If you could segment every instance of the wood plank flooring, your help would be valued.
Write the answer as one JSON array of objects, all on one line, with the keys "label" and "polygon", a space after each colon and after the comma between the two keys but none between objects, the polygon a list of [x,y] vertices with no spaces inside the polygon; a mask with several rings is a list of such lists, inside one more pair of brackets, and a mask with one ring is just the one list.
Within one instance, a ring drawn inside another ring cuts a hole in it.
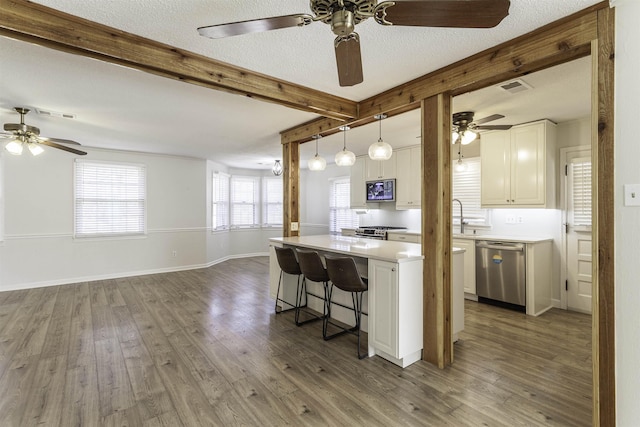
[{"label": "wood plank flooring", "polygon": [[292,312],[275,315],[268,294],[268,258],[262,257],[229,261],[206,269],[0,293],[0,426],[191,426],[274,425],[342,426],[351,425],[386,426],[591,426],[591,316],[556,309],[536,318],[467,300],[465,328],[454,348],[455,364],[444,371],[421,361],[404,370],[378,357],[358,361],[353,335],[323,342],[320,322],[295,327]]}]

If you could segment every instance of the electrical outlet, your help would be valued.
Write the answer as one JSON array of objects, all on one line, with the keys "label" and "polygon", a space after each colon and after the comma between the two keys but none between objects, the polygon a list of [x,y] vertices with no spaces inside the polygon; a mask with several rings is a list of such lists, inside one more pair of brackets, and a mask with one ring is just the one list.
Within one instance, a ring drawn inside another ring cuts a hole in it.
[{"label": "electrical outlet", "polygon": [[292,222],[291,225],[291,231],[298,231],[299,227],[299,223],[297,222]]},{"label": "electrical outlet", "polygon": [[510,215],[506,217],[506,223],[509,224],[515,224],[516,222],[516,217],[512,215]]},{"label": "electrical outlet", "polygon": [[178,251],[174,250],[172,252],[173,257],[177,257],[177,252]]},{"label": "electrical outlet", "polygon": [[518,216],[516,219],[516,221],[518,224],[522,224],[523,222],[523,218],[522,216]]},{"label": "electrical outlet", "polygon": [[640,184],[626,184],[622,187],[624,187],[624,206],[640,206]]}]

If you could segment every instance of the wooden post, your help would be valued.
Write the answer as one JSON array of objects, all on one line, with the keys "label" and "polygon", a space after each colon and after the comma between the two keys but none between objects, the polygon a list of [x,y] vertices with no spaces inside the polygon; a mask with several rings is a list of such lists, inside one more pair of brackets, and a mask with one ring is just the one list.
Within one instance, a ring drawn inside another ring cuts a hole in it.
[{"label": "wooden post", "polygon": [[593,179],[593,214],[592,240],[593,261],[593,331],[593,395],[594,403],[593,426],[612,426],[616,424],[615,347],[615,270],[614,259],[615,251],[614,236],[614,98],[615,48],[615,11],[610,8],[604,8],[597,11],[597,41],[592,42],[593,81],[592,96],[592,164],[597,172]]},{"label": "wooden post", "polygon": [[282,144],[283,150],[283,237],[291,237],[299,235],[299,184],[300,180],[299,161],[299,142],[290,142]]},{"label": "wooden post", "polygon": [[451,249],[451,208],[452,200],[451,177],[451,94],[438,94],[422,101],[422,242],[422,250],[425,257],[423,267],[423,296],[424,300],[423,331],[423,359],[442,368],[451,364],[453,355],[452,338],[451,270],[452,266]]}]

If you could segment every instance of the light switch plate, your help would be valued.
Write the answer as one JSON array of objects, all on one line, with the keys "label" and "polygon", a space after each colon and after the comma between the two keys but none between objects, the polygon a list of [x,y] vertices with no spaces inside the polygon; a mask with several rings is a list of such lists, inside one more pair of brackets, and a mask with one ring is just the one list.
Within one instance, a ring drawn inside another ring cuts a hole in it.
[{"label": "light switch plate", "polygon": [[640,184],[626,184],[622,187],[624,187],[624,206],[640,206]]}]

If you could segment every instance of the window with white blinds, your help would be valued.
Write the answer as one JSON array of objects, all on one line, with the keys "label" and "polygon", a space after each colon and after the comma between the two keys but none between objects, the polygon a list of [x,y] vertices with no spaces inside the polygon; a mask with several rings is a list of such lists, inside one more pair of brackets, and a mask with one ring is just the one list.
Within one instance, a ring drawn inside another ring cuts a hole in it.
[{"label": "window with white blinds", "polygon": [[113,163],[92,162],[76,160],[75,165],[75,210],[74,233],[76,237],[100,237],[107,236],[140,235],[146,232],[146,170],[145,165]]},{"label": "window with white blinds", "polygon": [[572,197],[570,210],[573,216],[573,226],[592,226],[592,171],[590,158],[576,158],[571,160],[570,167],[570,181],[572,192]]},{"label": "window with white blinds", "polygon": [[246,228],[259,227],[259,221],[258,212],[260,201],[259,199],[260,195],[260,177],[231,176],[231,228]]},{"label": "window with white blinds", "polygon": [[229,203],[230,199],[229,194],[229,175],[223,173],[215,172],[214,171],[212,181],[212,230],[224,230],[228,229],[230,225],[229,214]]},{"label": "window with white blinds", "polygon": [[283,182],[282,177],[262,177],[263,184],[262,201],[262,225],[265,227],[281,227],[283,224]]},{"label": "window with white blinds", "polygon": [[[460,200],[463,206],[463,212],[464,218],[470,225],[485,226],[491,225],[489,223],[488,209],[481,209],[481,166],[479,157],[465,159],[466,170],[458,172],[455,168],[456,159],[453,164],[452,185],[453,198]],[[452,204],[453,219],[455,223],[459,224],[460,218],[460,205],[456,202]]]},{"label": "window with white blinds", "polygon": [[341,177],[330,180],[330,201],[329,205],[330,215],[330,234],[340,234],[342,228],[357,228],[359,225],[359,217],[354,211],[350,209],[350,177]]}]

